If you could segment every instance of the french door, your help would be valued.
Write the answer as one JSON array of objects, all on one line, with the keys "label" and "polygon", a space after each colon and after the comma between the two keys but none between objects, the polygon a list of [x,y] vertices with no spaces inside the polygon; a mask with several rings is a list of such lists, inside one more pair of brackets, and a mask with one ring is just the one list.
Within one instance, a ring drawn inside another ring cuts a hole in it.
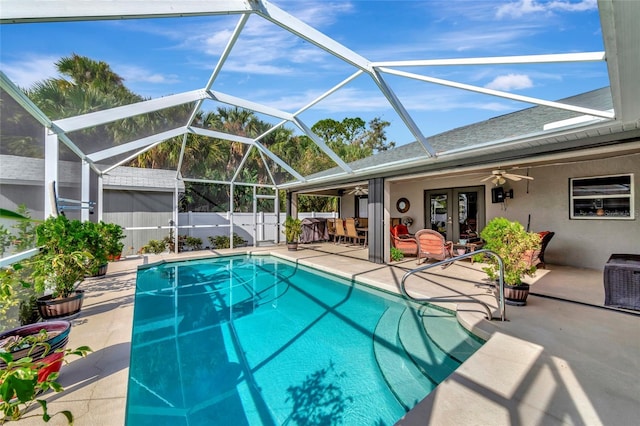
[{"label": "french door", "polygon": [[442,234],[446,240],[457,241],[461,239],[469,239],[477,237],[480,230],[484,227],[485,219],[485,190],[484,186],[452,188],[430,190],[426,190],[424,195],[425,209],[425,228],[435,230]]}]

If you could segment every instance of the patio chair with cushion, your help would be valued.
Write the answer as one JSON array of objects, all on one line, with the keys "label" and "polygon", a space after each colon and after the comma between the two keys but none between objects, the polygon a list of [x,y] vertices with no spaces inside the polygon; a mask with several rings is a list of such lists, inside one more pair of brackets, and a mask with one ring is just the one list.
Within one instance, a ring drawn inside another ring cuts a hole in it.
[{"label": "patio chair with cushion", "polygon": [[[409,234],[403,234],[395,235],[392,227],[391,236],[391,245],[402,252],[404,256],[417,256],[418,250],[418,246],[417,242],[414,237]],[[405,226],[403,225],[397,225],[400,226]]]},{"label": "patio chair with cushion", "polygon": [[[417,263],[421,263],[421,259],[428,260],[436,260],[441,261],[453,257],[453,242],[449,241],[445,241],[443,235],[436,231],[428,229],[422,229],[416,233],[415,238],[418,244],[418,250]],[[449,266],[451,264],[448,264],[443,267]]]}]

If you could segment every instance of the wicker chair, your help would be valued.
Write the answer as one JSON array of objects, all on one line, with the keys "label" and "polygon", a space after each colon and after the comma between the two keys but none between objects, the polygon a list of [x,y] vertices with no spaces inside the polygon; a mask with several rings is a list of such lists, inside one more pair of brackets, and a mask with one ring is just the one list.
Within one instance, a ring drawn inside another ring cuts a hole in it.
[{"label": "wicker chair", "polygon": [[392,246],[402,251],[403,255],[412,257],[417,256],[418,250],[418,246],[417,242],[413,236],[408,233],[408,228],[404,225],[397,225],[391,228],[391,242]]},{"label": "wicker chair", "polygon": [[[418,250],[417,263],[421,263],[422,258],[425,261],[429,259],[437,260],[441,261],[453,257],[453,242],[449,241],[445,241],[444,237],[436,231],[428,229],[422,229],[416,233],[415,238],[418,245]],[[448,263],[445,267],[450,265]]]},{"label": "wicker chair", "polygon": [[548,244],[555,234],[555,232],[549,231],[539,232],[541,239],[541,245],[540,252],[538,255],[538,261],[536,265],[539,268],[546,269],[546,265],[545,263],[544,256],[545,250]]}]

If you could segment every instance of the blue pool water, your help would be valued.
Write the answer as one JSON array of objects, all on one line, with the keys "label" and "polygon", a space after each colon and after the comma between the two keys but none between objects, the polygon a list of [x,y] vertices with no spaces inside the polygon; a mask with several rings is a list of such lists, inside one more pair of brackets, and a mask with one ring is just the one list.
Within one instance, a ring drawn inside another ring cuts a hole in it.
[{"label": "blue pool water", "polygon": [[414,305],[399,297],[272,257],[262,256],[230,256],[197,261],[170,263],[138,271],[127,401],[127,425],[140,425],[388,425],[393,424],[482,345],[461,328],[452,314],[429,306]]}]

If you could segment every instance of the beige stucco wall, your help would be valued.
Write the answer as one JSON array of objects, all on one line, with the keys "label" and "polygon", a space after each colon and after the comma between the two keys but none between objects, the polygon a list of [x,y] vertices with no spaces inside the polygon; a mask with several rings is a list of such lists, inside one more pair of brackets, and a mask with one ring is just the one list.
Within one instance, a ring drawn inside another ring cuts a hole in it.
[{"label": "beige stucco wall", "polygon": [[[410,216],[415,220],[409,231],[414,232],[424,227],[424,190],[470,186],[485,185],[486,209],[487,221],[499,215],[526,225],[530,214],[530,231],[550,230],[556,233],[545,254],[547,263],[597,269],[602,269],[612,253],[640,253],[640,153],[614,158],[573,163],[567,161],[561,164],[530,168],[529,173],[535,179],[527,185],[527,181],[509,181],[502,187],[514,190],[514,199],[508,199],[505,205],[491,203],[491,182],[479,182],[487,173],[470,173],[457,177],[435,177],[389,181],[390,200],[387,208],[392,217]],[[634,173],[635,220],[613,220],[607,219],[585,220],[569,220],[569,178],[611,175],[625,173]],[[353,196],[343,196],[342,201],[342,217],[353,216]],[[401,196],[410,200],[410,210],[402,215],[394,207]],[[525,174],[527,170],[521,170],[519,174]]]}]

